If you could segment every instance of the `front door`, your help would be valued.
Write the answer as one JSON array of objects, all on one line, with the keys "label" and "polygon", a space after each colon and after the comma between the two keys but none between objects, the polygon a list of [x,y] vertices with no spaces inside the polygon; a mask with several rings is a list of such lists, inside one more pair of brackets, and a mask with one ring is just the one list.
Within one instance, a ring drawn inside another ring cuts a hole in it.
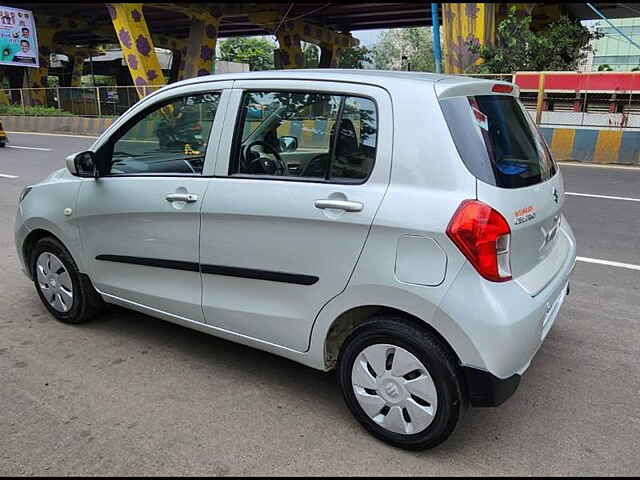
[{"label": "front door", "polygon": [[[388,185],[391,153],[391,107],[388,95],[380,89],[363,85],[349,86],[320,82],[244,81],[235,83],[229,106],[230,118],[224,123],[237,131],[225,130],[227,163],[223,161],[224,144],[203,208],[200,252],[203,281],[203,309],[207,323],[231,332],[299,351],[307,350],[313,322],[323,305],[344,290],[366,240],[371,224]],[[293,156],[282,153],[280,136],[296,136],[292,122],[300,122],[314,131],[300,134],[295,143],[302,149],[304,162],[285,161]],[[298,168],[290,168],[292,163],[298,163]]]},{"label": "front door", "polygon": [[85,180],[81,186],[77,205],[80,234],[88,272],[96,288],[104,294],[195,321],[203,321],[198,246],[200,227],[200,211],[208,188],[207,168],[212,171],[221,128],[221,91],[208,91],[161,100],[135,116],[111,136],[96,152],[102,169],[100,178]]}]

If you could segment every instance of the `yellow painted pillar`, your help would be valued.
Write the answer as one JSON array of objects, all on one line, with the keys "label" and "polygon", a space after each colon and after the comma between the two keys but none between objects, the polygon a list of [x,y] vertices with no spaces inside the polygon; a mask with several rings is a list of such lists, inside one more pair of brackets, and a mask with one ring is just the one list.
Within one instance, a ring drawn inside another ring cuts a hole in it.
[{"label": "yellow painted pillar", "polygon": [[345,47],[335,44],[320,44],[321,53],[319,65],[320,68],[337,68],[340,60],[340,57]]},{"label": "yellow painted pillar", "polygon": [[470,41],[479,45],[493,44],[495,40],[495,19],[496,5],[491,3],[443,3],[443,57],[445,73],[464,73],[471,69],[481,61],[477,55],[470,52],[466,42]]},{"label": "yellow painted pillar", "polygon": [[8,105],[10,104],[9,99],[5,93],[3,86],[0,89],[0,104],[4,105]]},{"label": "yellow painted pillar", "polygon": [[47,80],[50,63],[50,55],[52,51],[54,43],[54,37],[57,31],[56,29],[45,27],[38,27],[37,36],[38,34],[38,46],[39,68],[27,68],[28,72],[28,82],[27,87],[38,90],[29,90],[26,96],[26,103],[30,105],[40,105],[44,106],[46,103],[46,92],[43,88],[47,88]]},{"label": "yellow painted pillar", "polygon": [[144,97],[147,93],[151,93],[151,89],[145,89],[146,86],[160,86],[165,84],[165,80],[142,10],[142,3],[111,3],[106,5],[122,49],[123,55],[128,66],[139,96]]},{"label": "yellow painted pillar", "polygon": [[320,67],[336,67],[341,53],[344,49],[358,45],[359,41],[349,34],[345,33],[339,33],[329,28],[319,25],[310,24],[299,20],[294,20],[282,22],[282,15],[273,11],[261,11],[249,13],[249,20],[253,23],[261,26],[267,30],[275,33],[280,47],[276,52],[277,57],[276,68],[304,68],[304,57],[300,42],[304,41],[318,45],[321,49]]},{"label": "yellow painted pillar", "polygon": [[192,19],[189,38],[187,45],[184,66],[180,73],[180,79],[190,78],[198,76],[208,75],[213,73],[214,58],[220,20],[220,17],[210,17],[206,20],[196,19]]},{"label": "yellow painted pillar", "polygon": [[83,74],[83,70],[85,58],[85,55],[81,53],[76,53],[71,56],[73,64],[72,72],[70,82],[70,87],[81,87],[81,79]]},{"label": "yellow painted pillar", "polygon": [[289,23],[281,26],[276,35],[279,45],[279,56],[281,68],[286,69],[304,68],[304,58],[301,46],[301,37],[297,31],[296,33],[293,23]]}]

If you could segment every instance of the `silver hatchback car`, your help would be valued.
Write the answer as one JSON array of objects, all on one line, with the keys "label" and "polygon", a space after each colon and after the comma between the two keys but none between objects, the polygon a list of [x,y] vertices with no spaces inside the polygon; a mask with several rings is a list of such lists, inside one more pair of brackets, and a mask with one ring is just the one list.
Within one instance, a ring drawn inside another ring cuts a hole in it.
[{"label": "silver hatchback car", "polygon": [[562,212],[564,197],[563,179],[542,136],[518,100],[518,88],[509,83],[434,74],[344,70],[293,70],[205,76],[171,84],[144,98],[114,122],[88,151],[68,156],[65,168],[21,192],[14,237],[23,269],[51,314],[62,322],[79,323],[90,319],[107,304],[116,304],[194,329],[271,352],[320,370],[335,370],[347,407],[369,432],[388,443],[408,449],[426,449],[441,443],[450,435],[469,406],[497,406],[512,394],[550,329],[569,290],[569,277],[576,260],[575,238]]}]

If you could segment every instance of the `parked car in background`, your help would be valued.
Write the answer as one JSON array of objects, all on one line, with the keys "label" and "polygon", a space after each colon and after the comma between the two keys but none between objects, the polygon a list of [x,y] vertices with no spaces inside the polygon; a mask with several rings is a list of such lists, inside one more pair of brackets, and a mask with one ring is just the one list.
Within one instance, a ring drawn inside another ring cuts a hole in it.
[{"label": "parked car in background", "polygon": [[[116,304],[194,329],[274,353],[320,370],[335,370],[346,405],[368,432],[393,445],[409,449],[432,448],[448,438],[469,406],[497,406],[512,395],[553,324],[569,288],[569,277],[576,260],[575,238],[562,212],[565,195],[562,175],[540,133],[518,100],[518,88],[509,83],[424,73],[321,69],[216,75],[175,82],[144,98],[113,123],[87,151],[67,157],[67,167],[22,191],[15,224],[15,241],[22,267],[49,312],[62,322],[79,323],[92,319],[106,304]],[[176,111],[189,121],[178,127]],[[191,132],[197,123],[200,137],[196,143]]]}]

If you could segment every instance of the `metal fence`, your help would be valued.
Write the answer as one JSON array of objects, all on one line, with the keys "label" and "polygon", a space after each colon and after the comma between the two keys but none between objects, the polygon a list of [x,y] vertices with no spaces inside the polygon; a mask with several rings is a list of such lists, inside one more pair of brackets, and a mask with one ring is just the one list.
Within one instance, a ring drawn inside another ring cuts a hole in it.
[{"label": "metal fence", "polygon": [[[617,128],[640,129],[640,72],[615,72],[610,73],[580,72],[545,72],[541,81],[539,73],[519,73],[515,80],[520,86],[520,99],[527,109],[541,126],[600,128]],[[521,75],[535,75],[535,85],[521,80]]]},{"label": "metal fence", "polygon": [[0,114],[11,115],[41,115],[43,112],[37,112],[37,107],[53,108],[59,110],[61,114],[68,114],[92,117],[119,116],[139,100],[138,89],[146,96],[163,86],[102,86],[100,87],[65,87],[43,88],[3,89],[10,105],[0,105]]},{"label": "metal fence", "polygon": [[[545,77],[560,75],[575,78],[576,87],[558,89],[551,83],[543,82],[542,89],[537,81],[527,87],[520,86],[520,98],[525,107],[541,126],[601,127],[640,129],[640,71],[610,77],[609,86],[601,85],[605,76],[575,72],[546,72]],[[0,115],[37,115],[57,113],[90,117],[118,117],[139,100],[138,90],[148,95],[162,86],[102,86],[98,87],[71,87],[4,89],[4,93],[9,102],[9,106],[0,104]],[[468,74],[464,76],[519,83],[522,75],[536,75],[536,72],[519,72],[512,74]],[[33,108],[37,106],[53,108],[59,112],[43,112]]]}]

